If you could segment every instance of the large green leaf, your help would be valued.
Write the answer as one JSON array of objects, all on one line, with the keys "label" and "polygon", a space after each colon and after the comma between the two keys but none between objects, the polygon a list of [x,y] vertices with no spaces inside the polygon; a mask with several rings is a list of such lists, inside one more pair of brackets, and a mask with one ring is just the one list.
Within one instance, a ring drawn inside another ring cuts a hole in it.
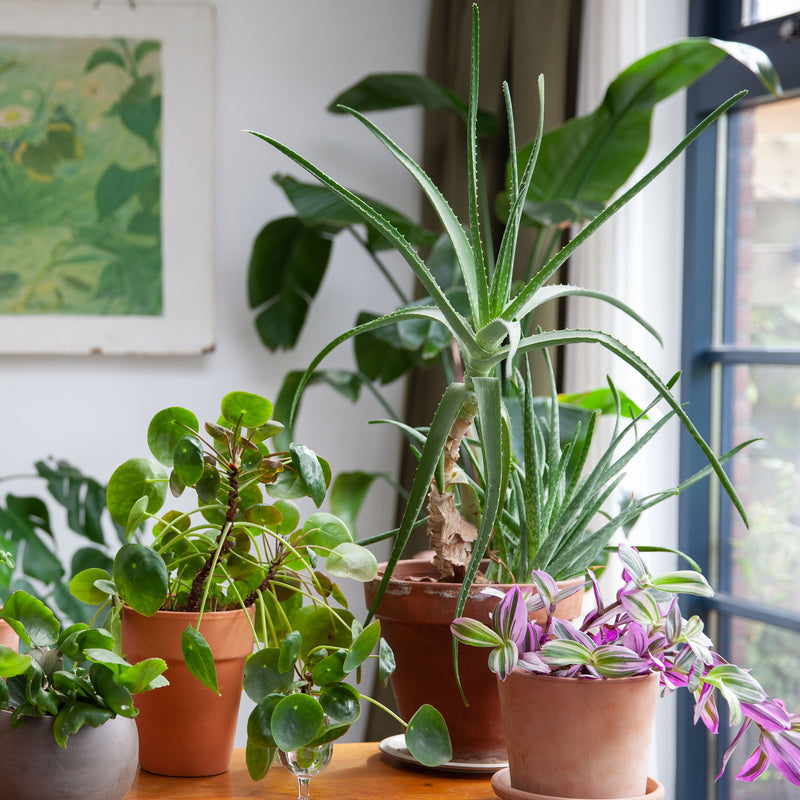
[{"label": "large green leaf", "polygon": [[125,462],[116,469],[109,480],[106,496],[108,510],[114,520],[122,526],[127,526],[130,513],[140,498],[147,497],[146,511],[151,514],[157,512],[164,504],[168,490],[169,476],[164,466],[151,459],[133,458]]},{"label": "large green leaf", "polygon": [[[413,106],[420,106],[428,110],[455,113],[466,122],[468,114],[467,104],[451,91],[425,76],[411,73],[376,73],[367,76],[337,96],[329,105],[328,110],[337,113],[342,113],[341,105],[363,112],[389,110]],[[477,111],[477,132],[480,137],[493,136],[499,128],[499,120],[495,115],[485,111]]]},{"label": "large green leaf", "polygon": [[263,648],[252,654],[248,658],[245,665],[243,687],[246,694],[255,702],[259,703],[267,696],[274,692],[283,691],[287,685],[291,683],[293,678],[292,666],[282,670],[279,665],[281,650],[277,647],[272,648]]},{"label": "large green leaf", "polygon": [[263,342],[271,350],[293,348],[305,321],[311,302],[316,295],[327,267],[331,250],[331,240],[314,228],[293,217],[286,217],[272,221],[261,230],[254,243],[248,273],[248,294],[250,308],[257,311],[256,327]]},{"label": "large green leaf", "polygon": [[245,428],[256,428],[266,424],[272,416],[273,406],[270,400],[257,394],[241,391],[233,391],[225,395],[221,401],[221,410],[223,417],[233,425],[238,424]]},{"label": "large green leaf", "polygon": [[[276,175],[272,178],[284,191],[305,225],[325,233],[335,234],[350,226],[365,224],[367,232],[367,247],[373,252],[391,248],[391,244],[379,230],[365,222],[362,216],[328,187],[298,181],[290,176]],[[436,240],[437,236],[397,210],[365,195],[359,195],[364,201],[377,210],[412,244],[418,247],[431,247]]]},{"label": "large green leaf", "polygon": [[[646,154],[649,142],[652,111],[656,104],[697,80],[725,58],[726,51],[717,40],[696,38],[683,40],[644,56],[625,69],[608,87],[601,105],[591,114],[573,119],[546,133],[542,142],[537,168],[527,198],[534,203],[606,203],[630,176]],[[756,59],[751,50],[739,51],[727,48],[729,54],[737,58],[773,86],[777,85],[777,77],[763,57]],[[530,144],[519,151],[518,158],[523,165],[530,150]]]}]

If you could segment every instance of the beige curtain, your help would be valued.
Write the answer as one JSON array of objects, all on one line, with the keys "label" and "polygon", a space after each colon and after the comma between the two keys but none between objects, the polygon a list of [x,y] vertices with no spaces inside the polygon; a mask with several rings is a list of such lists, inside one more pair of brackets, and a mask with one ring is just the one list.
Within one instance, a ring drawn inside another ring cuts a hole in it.
[{"label": "beige curtain", "polygon": [[[545,128],[557,125],[574,114],[582,0],[480,0],[480,107],[506,119],[501,87],[504,80],[510,85],[518,145],[534,137],[539,114],[537,80],[540,73],[545,75]],[[431,5],[426,74],[464,98],[468,96],[470,63],[472,4],[469,0],[432,0]],[[451,115],[428,113],[424,122],[423,165],[463,221],[467,221],[466,143],[463,123]],[[441,376],[427,370],[412,374],[408,386],[405,419],[412,425],[428,425],[445,386]],[[489,198],[494,198],[503,187],[504,169],[508,154],[508,138],[505,132],[495,137],[482,151]],[[396,731],[396,726],[381,712],[371,714],[366,738],[375,742]],[[404,460],[402,471],[405,485],[410,484],[416,464],[413,455]],[[541,323],[544,328],[555,326],[558,308],[546,308]],[[392,705],[391,692],[376,685],[377,698]],[[423,222],[433,228],[437,222],[427,206],[423,212]],[[408,547],[410,552],[427,547],[422,535]],[[500,238],[494,230],[495,248]]]}]

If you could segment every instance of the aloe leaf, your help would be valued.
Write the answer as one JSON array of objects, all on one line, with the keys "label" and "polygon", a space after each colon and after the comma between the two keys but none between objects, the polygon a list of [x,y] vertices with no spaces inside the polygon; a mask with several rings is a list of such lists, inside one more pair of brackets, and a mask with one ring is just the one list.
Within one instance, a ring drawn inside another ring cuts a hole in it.
[{"label": "aloe leaf", "polygon": [[458,598],[454,616],[461,616],[470,590],[491,537],[502,498],[505,494],[510,468],[510,448],[509,431],[502,401],[500,381],[492,377],[475,377],[473,383],[478,404],[478,413],[486,472],[484,506],[476,539],[473,545],[470,561],[467,566]]},{"label": "aloe leaf", "polygon": [[736,491],[718,458],[692,422],[679,402],[660,378],[640,357],[615,338],[602,332],[572,329],[561,331],[539,333],[525,339],[520,343],[520,351],[524,352],[576,342],[593,343],[602,345],[632,367],[651,384],[673,410],[692,438],[704,454],[745,524],[749,527],[748,516]]},{"label": "aloe leaf", "polygon": [[493,277],[490,295],[490,307],[493,315],[499,315],[510,296],[513,279],[513,270],[517,243],[528,191],[534,176],[543,136],[544,116],[544,78],[540,74],[538,82],[539,102],[539,112],[537,132],[528,153],[521,184],[517,185],[517,169],[516,148],[514,140],[513,112],[507,85],[503,85],[508,112],[510,145],[513,162],[511,172],[511,194],[513,201],[507,219],[506,227],[501,242],[497,264]]},{"label": "aloe leaf", "polygon": [[[335,192],[360,213],[365,220],[383,233],[416,274],[428,294],[439,309],[456,337],[468,341],[473,339],[472,331],[466,321],[453,307],[416,251],[394,227],[361,199],[323,172],[297,153],[271,137],[255,132],[249,132],[277,149]],[[432,182],[425,176],[423,183],[440,195],[441,201],[439,209],[450,223],[448,231],[462,266],[468,274],[470,267],[462,259],[467,257],[472,264],[472,256],[467,238],[457,219]],[[400,153],[423,175],[422,170],[384,135],[385,144]],[[369,127],[369,121],[354,112]]]},{"label": "aloe leaf", "polygon": [[613,306],[622,311],[629,317],[634,320],[657,340],[659,344],[663,344],[661,337],[657,331],[648,320],[639,314],[627,304],[615,296],[600,291],[572,285],[543,285],[518,312],[522,318],[528,317],[534,309],[547,302],[566,297],[584,297],[599,300]]},{"label": "aloe leaf", "polygon": [[508,319],[520,318],[521,311],[530,301],[532,297],[555,273],[568,258],[609,219],[637,195],[677,159],[696,138],[744,96],[747,92],[739,92],[723,103],[703,120],[664,158],[652,169],[588,224],[542,267],[505,309],[503,316]]}]

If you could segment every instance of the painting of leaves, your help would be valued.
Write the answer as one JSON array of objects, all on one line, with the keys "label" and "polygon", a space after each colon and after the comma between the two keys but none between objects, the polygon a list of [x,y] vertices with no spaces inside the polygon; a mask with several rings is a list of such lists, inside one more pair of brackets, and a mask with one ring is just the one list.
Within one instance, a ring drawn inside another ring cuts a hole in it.
[{"label": "painting of leaves", "polygon": [[161,204],[161,50],[159,42],[151,40],[0,36],[0,315],[162,315]]}]

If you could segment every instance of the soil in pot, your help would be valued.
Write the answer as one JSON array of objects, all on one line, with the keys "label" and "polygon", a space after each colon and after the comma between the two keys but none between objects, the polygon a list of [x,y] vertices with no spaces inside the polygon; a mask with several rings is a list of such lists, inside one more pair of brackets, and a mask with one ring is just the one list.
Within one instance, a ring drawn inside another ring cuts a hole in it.
[{"label": "soil in pot", "polygon": [[53,717],[28,718],[19,728],[10,728],[10,711],[0,711],[0,796],[5,800],[124,800],[138,771],[138,744],[136,724],[133,719],[117,716],[97,728],[86,726],[69,736],[67,749],[59,747],[53,737]]},{"label": "soil in pot", "polygon": [[626,678],[605,679],[571,678],[535,674],[517,668],[505,681],[497,680],[508,751],[510,781],[512,788],[535,795],[569,798],[634,798],[646,795],[649,763],[660,677],[654,673]]},{"label": "soil in pot", "polygon": [[[457,687],[453,669],[451,625],[461,584],[432,582],[437,573],[431,563],[423,558],[398,562],[378,611],[382,633],[394,652],[396,665],[391,684],[400,715],[407,720],[423,703],[430,703],[444,715],[451,737],[454,761],[505,764],[507,754],[495,678],[488,668],[486,650],[459,645],[459,673],[469,706],[465,706]],[[499,598],[481,594],[483,586],[475,584],[471,589],[464,615],[487,622]],[[559,605],[558,613],[565,618],[576,618],[580,612],[582,593],[578,592]],[[366,603],[370,606],[380,579],[380,570],[379,578],[365,585]]]},{"label": "soil in pot", "polygon": [[140,712],[136,719],[139,732],[139,759],[141,767],[147,771],[170,776],[196,777],[220,774],[230,768],[242,687],[245,660],[253,649],[252,631],[241,609],[203,613],[200,630],[214,653],[220,691],[219,695],[202,685],[187,669],[181,651],[181,634],[190,623],[197,626],[197,613],[160,611],[151,617],[145,617],[126,607],[122,619],[123,654],[132,664],[151,656],[163,658],[167,663],[166,677],[171,685],[136,696],[136,705]]}]

